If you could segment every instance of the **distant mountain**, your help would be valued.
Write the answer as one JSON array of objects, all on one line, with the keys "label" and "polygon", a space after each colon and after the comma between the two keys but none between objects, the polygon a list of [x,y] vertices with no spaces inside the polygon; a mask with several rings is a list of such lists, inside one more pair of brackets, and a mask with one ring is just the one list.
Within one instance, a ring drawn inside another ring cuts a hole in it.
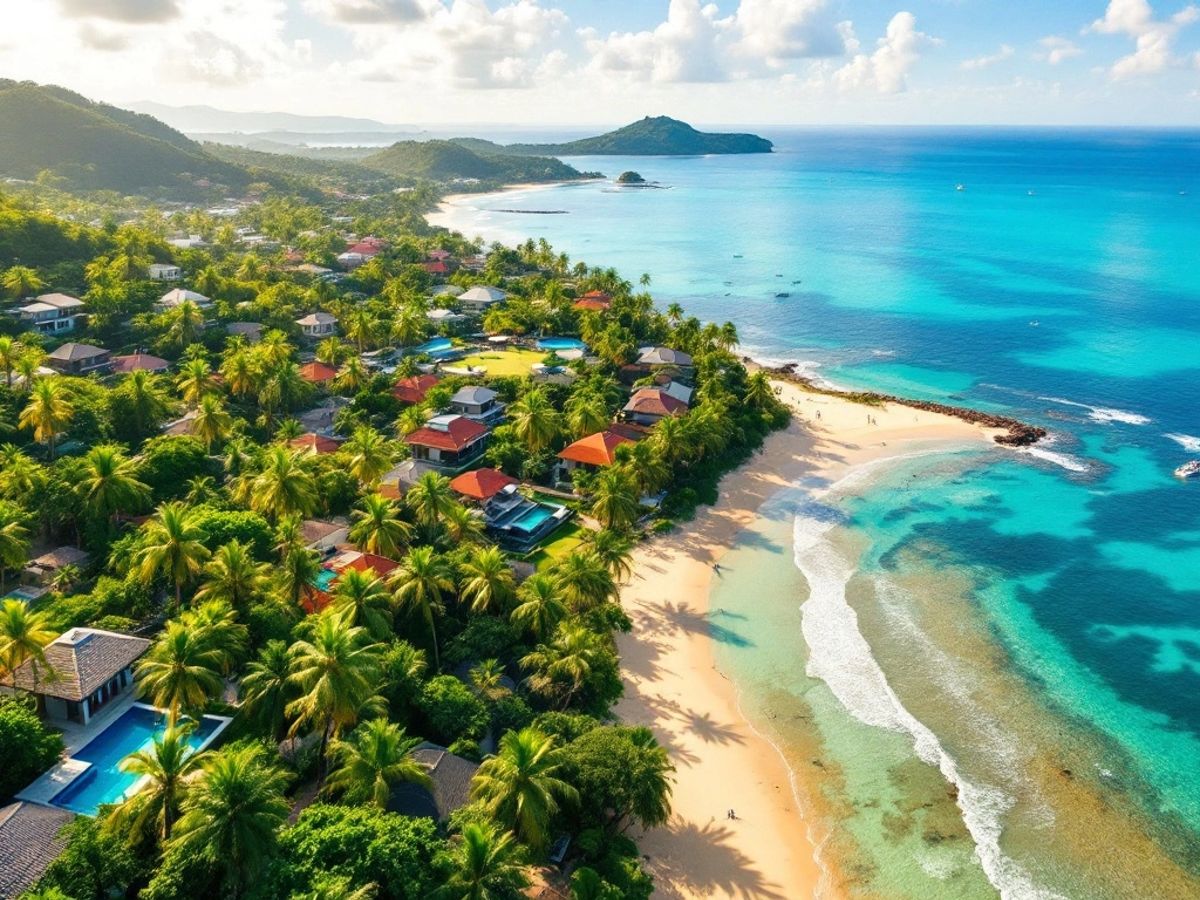
[{"label": "distant mountain", "polygon": [[83,190],[112,190],[124,193],[161,193],[163,189],[182,194],[202,190],[204,183],[242,189],[254,179],[247,170],[214,157],[184,135],[152,117],[92,101],[60,87],[0,79],[0,175],[31,181],[46,171],[63,180],[69,188]]},{"label": "distant mountain", "polygon": [[174,106],[146,101],[128,104],[131,109],[153,116],[190,135],[225,133],[260,134],[267,132],[289,132],[323,134],[347,132],[406,134],[416,133],[418,129],[364,118],[294,114],[277,112],[243,112],[224,110],[205,105]]},{"label": "distant mountain", "polygon": [[476,179],[480,181],[510,183],[572,180],[585,177],[583,173],[556,159],[527,155],[510,155],[498,150],[481,154],[457,141],[404,141],[362,159],[360,164],[395,176],[422,178],[438,181],[450,181],[458,179]]},{"label": "distant mountain", "polygon": [[492,152],[523,155],[575,156],[580,155],[622,155],[626,156],[772,153],[773,143],[757,135],[742,133],[704,133],[681,121],[664,116],[647,118],[603,135],[555,144],[514,144],[502,145],[473,138],[455,139],[459,143],[478,153]]}]

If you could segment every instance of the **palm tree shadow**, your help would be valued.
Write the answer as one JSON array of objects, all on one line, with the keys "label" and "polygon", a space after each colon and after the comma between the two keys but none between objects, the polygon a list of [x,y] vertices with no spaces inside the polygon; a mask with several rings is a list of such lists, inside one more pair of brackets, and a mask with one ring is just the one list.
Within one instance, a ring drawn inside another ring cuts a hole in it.
[{"label": "palm tree shadow", "polygon": [[[658,857],[653,852],[655,844],[653,832],[642,842],[647,850],[647,867],[654,876],[657,896],[673,900],[698,896],[723,896],[761,900],[784,900],[784,895],[757,870],[750,859],[730,841],[734,833],[729,827],[711,821],[703,826],[674,819],[665,828],[669,853]],[[771,840],[773,835],[763,834],[761,840]],[[752,823],[745,823],[743,827],[752,827]]]},{"label": "palm tree shadow", "polygon": [[709,712],[699,713],[693,710],[684,712],[680,717],[683,722],[685,728],[707,743],[734,744],[744,744],[744,738],[735,729],[728,725],[724,725],[714,721]]}]

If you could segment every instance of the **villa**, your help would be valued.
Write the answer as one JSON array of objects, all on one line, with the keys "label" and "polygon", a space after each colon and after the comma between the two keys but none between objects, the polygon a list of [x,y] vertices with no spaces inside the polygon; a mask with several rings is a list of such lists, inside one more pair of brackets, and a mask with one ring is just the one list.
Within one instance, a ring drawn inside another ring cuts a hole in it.
[{"label": "villa", "polygon": [[428,374],[422,374],[399,379],[392,388],[391,393],[400,403],[407,405],[414,405],[424,402],[429,390],[435,386],[440,380],[436,375]]},{"label": "villa", "polygon": [[465,312],[480,314],[487,312],[492,306],[503,303],[507,297],[507,293],[499,288],[488,286],[476,286],[459,295],[457,299],[461,309]]},{"label": "villa", "polygon": [[410,782],[399,782],[392,790],[387,807],[387,811],[411,817],[427,817],[439,822],[445,822],[451,814],[469,802],[471,784],[479,765],[453,753],[441,746],[424,741],[413,750],[412,756],[425,767],[432,783],[429,789]]},{"label": "villa", "polygon": [[317,340],[334,335],[336,332],[337,318],[328,312],[315,312],[296,320],[296,323],[300,328],[304,336],[309,339]]},{"label": "villa", "polygon": [[356,269],[366,263],[371,257],[362,253],[352,252],[345,252],[338,255],[336,259],[339,264],[348,271]]},{"label": "villa", "polygon": [[257,343],[261,338],[264,328],[263,324],[252,322],[233,322],[226,325],[226,332],[232,336],[240,336],[246,339],[250,343]]},{"label": "villa", "polygon": [[576,310],[603,312],[610,309],[612,302],[612,296],[604,291],[594,290],[586,293],[574,301],[573,306]]},{"label": "villa", "polygon": [[166,360],[140,351],[133,354],[114,357],[112,361],[113,372],[119,374],[126,374],[136,371],[146,371],[154,373],[163,373],[169,370],[170,363]]},{"label": "villa", "polygon": [[326,386],[337,378],[338,373],[336,369],[328,364],[317,361],[312,361],[299,367],[299,375],[308,383],[320,386]]},{"label": "villa", "polygon": [[404,440],[411,448],[413,461],[438,469],[458,470],[464,468],[482,456],[488,441],[489,429],[484,425],[464,416],[450,414],[437,416],[429,420],[426,425],[408,435]]},{"label": "villa", "polygon": [[637,363],[642,366],[656,367],[661,366],[670,366],[682,368],[689,368],[693,366],[693,359],[689,354],[666,347],[646,347],[641,349]]},{"label": "villa", "polygon": [[498,400],[499,394],[490,388],[479,386],[465,386],[456,392],[450,399],[450,405],[453,412],[486,425],[493,425],[503,419],[506,405]]},{"label": "villa", "polygon": [[333,599],[333,594],[337,581],[345,571],[352,569],[362,572],[372,569],[378,577],[385,577],[400,566],[400,562],[375,554],[362,552],[349,547],[341,551],[324,563],[314,582],[301,598],[301,604],[308,613],[318,612],[326,608]]},{"label": "villa", "polygon": [[49,293],[38,296],[33,303],[18,308],[18,312],[22,320],[31,324],[41,334],[53,334],[72,331],[76,328],[78,319],[85,315],[82,311],[85,305],[83,300],[61,293]]},{"label": "villa", "polygon": [[66,839],[61,830],[75,817],[70,811],[36,803],[19,801],[0,807],[0,898],[17,898],[32,888],[66,845]]},{"label": "villa", "polygon": [[688,411],[688,404],[662,389],[656,388],[643,388],[636,391],[623,408],[622,413],[627,420],[640,425],[652,426],[664,418],[682,415]]},{"label": "villa", "polygon": [[345,543],[348,539],[348,525],[344,522],[309,519],[302,522],[301,529],[306,549],[323,554],[327,554],[335,550],[338,545]]},{"label": "villa", "polygon": [[567,446],[559,455],[561,468],[566,474],[580,467],[594,470],[612,465],[616,459],[616,449],[623,444],[633,443],[632,439],[612,430],[605,430],[580,439]]},{"label": "villa", "polygon": [[205,309],[212,306],[211,299],[197,292],[180,288],[175,288],[163,295],[155,304],[156,310],[163,312],[177,308],[186,302],[190,302],[201,309]]},{"label": "villa", "polygon": [[291,439],[288,443],[292,449],[310,452],[319,455],[337,452],[341,447],[343,442],[339,439],[310,432]]},{"label": "villa", "polygon": [[454,324],[464,321],[467,317],[463,315],[447,309],[440,308],[429,310],[426,314],[427,319],[435,325],[450,324]]},{"label": "villa", "polygon": [[569,519],[574,513],[567,507],[531,500],[520,493],[516,484],[509,484],[494,494],[483,504],[483,516],[488,532],[501,544],[513,550],[524,551],[529,549]]},{"label": "villa", "polygon": [[507,487],[519,485],[519,481],[498,470],[486,467],[465,472],[454,478],[450,483],[450,487],[457,493],[466,498],[479,502],[485,502]]},{"label": "villa", "polygon": [[350,401],[345,398],[335,395],[327,397],[317,406],[300,414],[296,417],[303,429],[323,435],[331,434],[337,414],[340,410],[349,405]]},{"label": "villa", "polygon": [[70,342],[62,345],[47,355],[45,364],[60,374],[79,375],[107,372],[111,367],[111,352],[106,349],[87,344]]},{"label": "villa", "polygon": [[175,265],[156,263],[148,266],[148,277],[150,280],[165,281],[179,281],[183,276],[183,272],[181,267]]}]

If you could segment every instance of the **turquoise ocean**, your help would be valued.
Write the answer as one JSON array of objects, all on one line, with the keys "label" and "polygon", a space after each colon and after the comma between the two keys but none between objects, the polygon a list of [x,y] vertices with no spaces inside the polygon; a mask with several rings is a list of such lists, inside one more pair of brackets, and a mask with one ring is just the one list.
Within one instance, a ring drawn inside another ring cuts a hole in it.
[{"label": "turquoise ocean", "polygon": [[1200,485],[1173,478],[1174,467],[1200,455],[1200,131],[815,129],[769,132],[776,154],[738,157],[570,159],[579,168],[615,174],[634,169],[662,189],[621,189],[599,182],[468,198],[452,209],[451,227],[492,240],[548,239],[556,249],[634,280],[648,272],[659,306],[676,300],[701,319],[737,324],[744,352],[762,360],[793,363],[831,383],[1001,411],[1048,427],[1051,438],[1028,453],[978,447],[905,454],[834,484],[801,483],[775,498],[731,552],[709,613],[720,665],[738,685],[744,711],[784,752],[797,775],[797,792],[838,892],[875,897],[1200,897]]}]

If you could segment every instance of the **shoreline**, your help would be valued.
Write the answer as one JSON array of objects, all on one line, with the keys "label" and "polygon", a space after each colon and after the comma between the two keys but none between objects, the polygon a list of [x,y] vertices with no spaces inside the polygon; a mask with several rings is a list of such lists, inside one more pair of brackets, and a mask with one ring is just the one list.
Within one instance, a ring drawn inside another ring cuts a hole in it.
[{"label": "shoreline", "polygon": [[[917,447],[948,450],[966,444],[991,445],[998,432],[939,413],[892,404],[869,408],[844,396],[809,393],[793,383],[775,381],[781,397],[794,413],[788,428],[772,434],[754,458],[721,479],[718,502],[675,531],[645,542],[635,550],[633,579],[622,588],[622,602],[634,623],[633,631],[617,638],[626,693],[615,709],[622,722],[650,726],[677,766],[670,824],[638,836],[639,845],[656,880],[656,896],[667,898],[836,896],[841,876],[821,854],[822,838],[802,809],[803,775],[789,768],[780,749],[741,712],[738,685],[717,668],[707,618],[714,567],[770,498],[804,478],[831,483],[851,472]],[[763,602],[791,602],[790,598],[771,598]],[[731,807],[738,818],[725,817]]]}]

